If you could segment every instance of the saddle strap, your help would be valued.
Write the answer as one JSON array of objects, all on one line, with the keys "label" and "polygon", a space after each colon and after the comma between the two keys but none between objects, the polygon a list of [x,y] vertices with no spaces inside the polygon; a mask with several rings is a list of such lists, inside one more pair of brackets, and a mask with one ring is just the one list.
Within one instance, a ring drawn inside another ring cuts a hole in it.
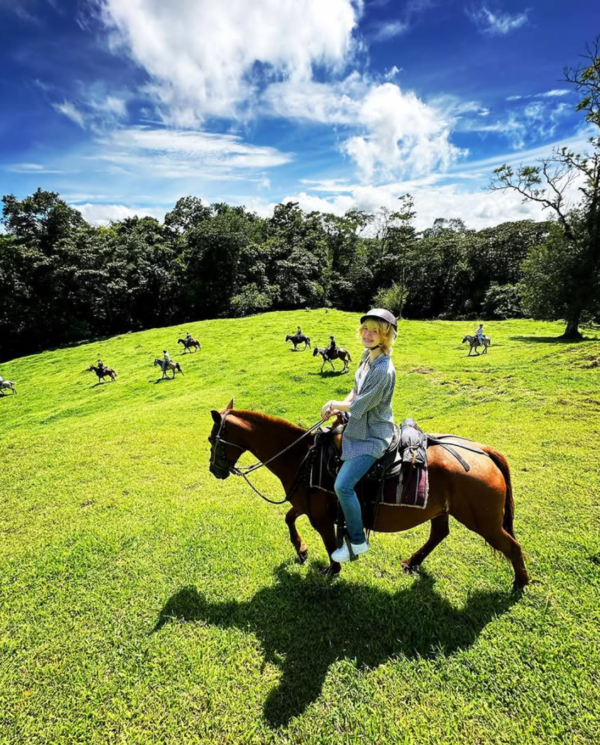
[{"label": "saddle strap", "polygon": [[465,470],[466,472],[470,472],[470,465],[464,460],[460,454],[449,445],[441,442],[433,443],[431,445],[438,445],[442,447],[449,452],[458,460]]},{"label": "saddle strap", "polygon": [[462,465],[466,472],[470,472],[470,466],[460,455],[454,448],[458,447],[480,455],[490,457],[489,454],[482,450],[462,443],[458,443],[454,442],[450,444],[443,442],[441,438],[450,437],[466,440],[468,438],[462,438],[452,435],[427,435],[427,442],[428,446],[438,445],[442,447],[452,454]]}]

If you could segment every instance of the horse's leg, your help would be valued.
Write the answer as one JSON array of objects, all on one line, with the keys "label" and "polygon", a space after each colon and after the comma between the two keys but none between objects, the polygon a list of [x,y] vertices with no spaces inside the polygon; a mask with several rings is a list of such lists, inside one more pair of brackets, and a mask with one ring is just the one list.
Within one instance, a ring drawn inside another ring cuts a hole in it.
[{"label": "horse's leg", "polygon": [[328,576],[333,576],[339,574],[341,570],[341,565],[331,559],[331,555],[337,548],[337,544],[335,532],[335,521],[325,501],[313,505],[314,508],[308,514],[310,522],[313,528],[320,534],[329,557],[330,562],[328,567],[322,572]]},{"label": "horse's leg", "polygon": [[496,527],[480,533],[491,547],[501,552],[511,563],[513,567],[515,575],[513,586],[515,590],[521,589],[529,583],[529,576],[524,563],[523,554],[520,544],[501,527]]},{"label": "horse's leg", "polygon": [[295,507],[292,506],[285,516],[285,521],[289,530],[291,543],[296,551],[300,563],[305,563],[308,557],[308,548],[297,531],[295,523],[299,515]]},{"label": "horse's leg", "polygon": [[320,534],[330,559],[330,563],[324,573],[329,576],[333,576],[339,574],[341,570],[341,566],[338,562],[331,560],[331,554],[337,549],[337,545],[335,531],[335,524],[333,520],[326,518],[317,518],[312,524]]},{"label": "horse's leg", "polygon": [[424,545],[419,549],[407,560],[402,561],[401,566],[406,573],[410,573],[416,570],[430,553],[449,535],[449,518],[447,513],[442,513],[430,521],[430,534],[428,539]]},{"label": "horse's leg", "polygon": [[[503,525],[505,502],[504,498],[494,507],[493,494],[489,495],[488,501],[482,499],[485,495],[481,493],[468,494],[463,490],[461,500],[450,500],[450,514],[470,530],[482,536],[491,547],[500,552],[511,562],[515,574],[513,586],[516,590],[523,587],[530,581],[524,562],[522,549],[517,540],[504,530]],[[483,513],[481,506],[485,501],[487,505]]]}]

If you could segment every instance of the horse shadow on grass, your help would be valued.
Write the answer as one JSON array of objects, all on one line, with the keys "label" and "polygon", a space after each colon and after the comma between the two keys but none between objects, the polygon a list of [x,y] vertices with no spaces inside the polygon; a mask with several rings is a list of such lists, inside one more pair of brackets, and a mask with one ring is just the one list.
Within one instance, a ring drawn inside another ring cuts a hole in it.
[{"label": "horse shadow on grass", "polygon": [[340,370],[325,370],[322,372],[311,372],[307,375],[313,376],[317,376],[321,378],[330,378],[339,377],[347,374],[351,371],[348,369],[344,369]]},{"label": "horse shadow on grass", "polygon": [[277,584],[258,591],[249,601],[209,602],[193,585],[182,588],[169,599],[161,610],[153,633],[172,621],[200,622],[223,628],[235,627],[255,634],[262,646],[265,660],[281,669],[280,685],[269,694],[264,706],[264,719],[273,728],[285,726],[319,697],[330,666],[341,659],[352,660],[358,669],[375,668],[398,655],[414,658],[432,658],[444,657],[471,646],[488,623],[506,612],[518,599],[510,592],[476,591],[471,594],[462,608],[457,608],[435,590],[433,578],[423,570],[407,587],[392,593],[375,587],[350,585],[340,579],[334,582],[321,576],[314,566],[305,576],[289,571],[284,563],[276,571]]}]

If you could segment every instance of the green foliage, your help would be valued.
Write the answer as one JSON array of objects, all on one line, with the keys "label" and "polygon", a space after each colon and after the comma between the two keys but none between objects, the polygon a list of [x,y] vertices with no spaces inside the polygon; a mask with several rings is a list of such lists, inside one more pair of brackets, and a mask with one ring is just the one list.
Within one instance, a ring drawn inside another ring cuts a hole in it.
[{"label": "green foliage", "polygon": [[[353,209],[343,216],[303,212],[296,203],[278,205],[269,221],[243,209],[220,203],[207,205],[193,196],[180,199],[162,224],[153,218],[129,218],[100,229],[92,227],[53,193],[40,191],[20,202],[10,195],[4,199],[4,220],[9,235],[0,240],[0,359],[85,339],[164,325],[192,318],[236,317],[269,310],[328,306],[363,311],[379,296],[383,303],[411,318],[474,317],[493,309],[485,298],[491,284],[516,286],[521,279],[520,264],[530,249],[545,238],[546,225],[524,221],[478,232],[468,230],[460,220],[436,220],[432,228],[418,235],[413,227],[414,211],[410,194],[399,198],[397,211],[382,209],[372,216]],[[513,306],[504,304],[502,315]]]},{"label": "green foliage", "polygon": [[509,284],[503,285],[492,283],[486,293],[484,299],[483,309],[485,318],[504,320],[510,318],[518,318],[524,315],[521,299],[521,291],[519,286]]},{"label": "green foliage", "polygon": [[398,283],[393,283],[391,287],[385,289],[381,289],[375,296],[373,300],[373,306],[390,310],[398,318],[402,318],[402,310],[406,301],[407,295],[406,287]]},{"label": "green foliage", "polygon": [[[297,565],[284,520],[286,507],[264,504],[241,479],[215,480],[208,471],[211,409],[223,407],[234,395],[236,406],[268,412],[306,427],[316,421],[323,402],[347,394],[353,375],[317,374],[321,364],[308,353],[289,351],[282,339],[299,325],[320,345],[332,334],[358,361],[361,348],[355,334],[358,316],[329,309],[207,321],[123,335],[0,364],[0,375],[17,381],[18,395],[0,397],[2,456],[0,482],[0,744],[142,743],[175,745],[373,743],[419,745],[596,745],[600,721],[598,633],[600,614],[597,448],[600,342],[556,343],[560,325],[526,320],[485,323],[494,343],[486,356],[468,358],[460,341],[472,324],[403,321],[393,355],[398,379],[393,405],[397,421],[411,415],[429,432],[453,432],[493,445],[506,455],[512,468],[516,534],[525,551],[533,582],[521,596],[511,595],[512,568],[487,548],[482,539],[452,520],[450,536],[427,559],[420,575],[406,576],[399,565],[428,539],[427,524],[401,534],[375,534],[370,552],[332,581],[319,576],[328,556],[306,516],[297,525],[310,550],[308,565]],[[165,347],[177,356],[186,375],[160,384],[151,360]],[[117,382],[100,385],[83,369],[100,357],[118,371]],[[281,484],[261,469],[249,478],[272,499],[281,497]],[[199,354],[176,352],[176,339],[189,330],[203,343]]]}]

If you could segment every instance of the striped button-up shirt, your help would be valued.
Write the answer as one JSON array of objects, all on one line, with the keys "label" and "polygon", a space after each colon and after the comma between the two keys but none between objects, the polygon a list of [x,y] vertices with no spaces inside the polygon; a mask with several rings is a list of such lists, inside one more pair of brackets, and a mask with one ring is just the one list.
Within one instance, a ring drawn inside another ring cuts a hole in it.
[{"label": "striped button-up shirt", "polygon": [[355,386],[353,390],[356,395],[349,408],[349,420],[342,437],[342,460],[347,460],[366,454],[379,458],[384,454],[392,439],[394,430],[392,407],[392,399],[395,386],[395,369],[389,355],[380,354],[372,363],[359,388],[359,371],[370,353],[366,349],[355,377]]}]

